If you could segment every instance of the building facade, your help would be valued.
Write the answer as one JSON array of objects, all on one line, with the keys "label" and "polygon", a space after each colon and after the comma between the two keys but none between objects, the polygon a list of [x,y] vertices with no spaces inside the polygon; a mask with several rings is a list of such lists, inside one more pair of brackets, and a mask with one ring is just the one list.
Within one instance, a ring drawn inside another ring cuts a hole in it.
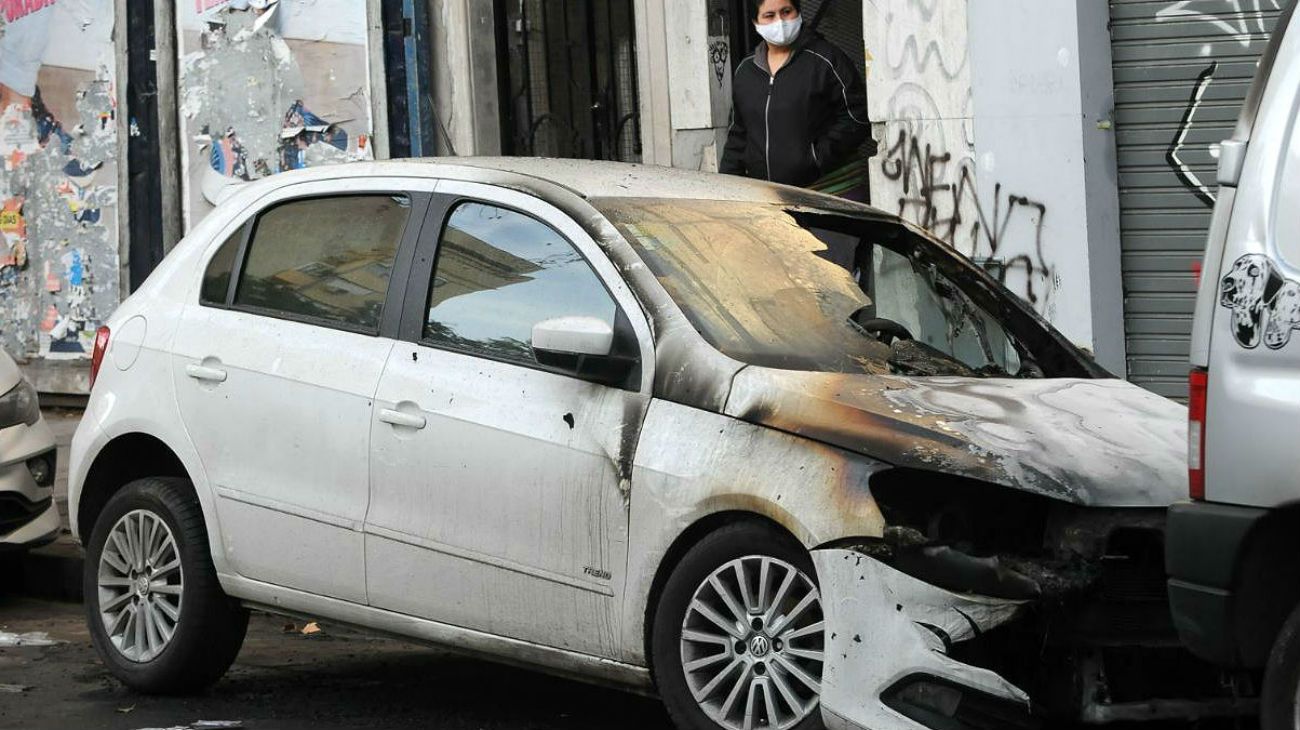
[{"label": "building facade", "polygon": [[[83,393],[94,329],[231,186],[289,169],[375,158],[440,155],[530,155],[605,159],[716,170],[729,121],[731,75],[757,40],[743,0],[0,0],[0,100],[5,103],[0,205],[0,346],[21,358],[42,392]],[[1212,204],[1216,142],[1227,137],[1259,57],[1285,0],[804,0],[805,17],[862,66],[879,153],[867,165],[872,203],[917,223],[988,269],[1108,368],[1167,396],[1183,396],[1195,271]]]}]

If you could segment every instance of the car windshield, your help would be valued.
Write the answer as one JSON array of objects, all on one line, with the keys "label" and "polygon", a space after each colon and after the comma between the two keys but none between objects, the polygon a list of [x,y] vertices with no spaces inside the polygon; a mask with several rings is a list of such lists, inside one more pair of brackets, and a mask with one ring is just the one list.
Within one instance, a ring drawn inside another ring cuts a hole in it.
[{"label": "car windshield", "polygon": [[939,245],[894,222],[862,219],[812,209],[787,209],[777,204],[684,200],[610,198],[592,201],[628,240],[701,335],[724,354],[750,364],[795,370],[993,377],[1094,376],[1105,373],[986,276]]}]

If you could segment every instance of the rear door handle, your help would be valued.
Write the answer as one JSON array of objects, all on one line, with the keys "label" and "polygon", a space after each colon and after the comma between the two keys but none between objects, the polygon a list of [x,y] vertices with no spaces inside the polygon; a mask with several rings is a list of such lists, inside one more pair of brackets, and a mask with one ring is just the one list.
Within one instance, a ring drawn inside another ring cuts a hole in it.
[{"label": "rear door handle", "polygon": [[186,366],[186,374],[193,379],[218,383],[224,382],[227,378],[226,371],[215,368],[194,364],[190,364]]},{"label": "rear door handle", "polygon": [[419,430],[424,428],[427,423],[425,416],[413,415],[390,409],[381,409],[378,416],[380,421],[396,426],[401,426]]}]

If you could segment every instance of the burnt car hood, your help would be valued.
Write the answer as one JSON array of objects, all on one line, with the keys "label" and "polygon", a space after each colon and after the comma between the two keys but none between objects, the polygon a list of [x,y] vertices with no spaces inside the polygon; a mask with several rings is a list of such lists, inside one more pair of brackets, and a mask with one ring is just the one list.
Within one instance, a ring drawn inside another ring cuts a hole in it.
[{"label": "burnt car hood", "polygon": [[1121,380],[1051,379],[918,378],[787,371],[748,366],[736,374],[725,410],[727,415],[819,441],[897,466],[964,476],[1081,505],[1116,507],[1164,507],[1186,495],[1186,408]]}]

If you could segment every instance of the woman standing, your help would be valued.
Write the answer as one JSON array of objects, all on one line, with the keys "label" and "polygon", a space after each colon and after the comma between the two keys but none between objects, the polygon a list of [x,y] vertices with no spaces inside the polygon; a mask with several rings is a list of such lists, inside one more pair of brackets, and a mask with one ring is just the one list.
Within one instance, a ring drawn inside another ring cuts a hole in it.
[{"label": "woman standing", "polygon": [[[814,31],[803,27],[800,0],[754,0],[754,23],[762,39],[752,55],[741,61],[734,75],[732,123],[719,171],[798,186],[808,186],[848,162],[871,136],[865,110],[865,92],[861,76],[847,55]],[[868,156],[876,151],[872,140]]]}]

